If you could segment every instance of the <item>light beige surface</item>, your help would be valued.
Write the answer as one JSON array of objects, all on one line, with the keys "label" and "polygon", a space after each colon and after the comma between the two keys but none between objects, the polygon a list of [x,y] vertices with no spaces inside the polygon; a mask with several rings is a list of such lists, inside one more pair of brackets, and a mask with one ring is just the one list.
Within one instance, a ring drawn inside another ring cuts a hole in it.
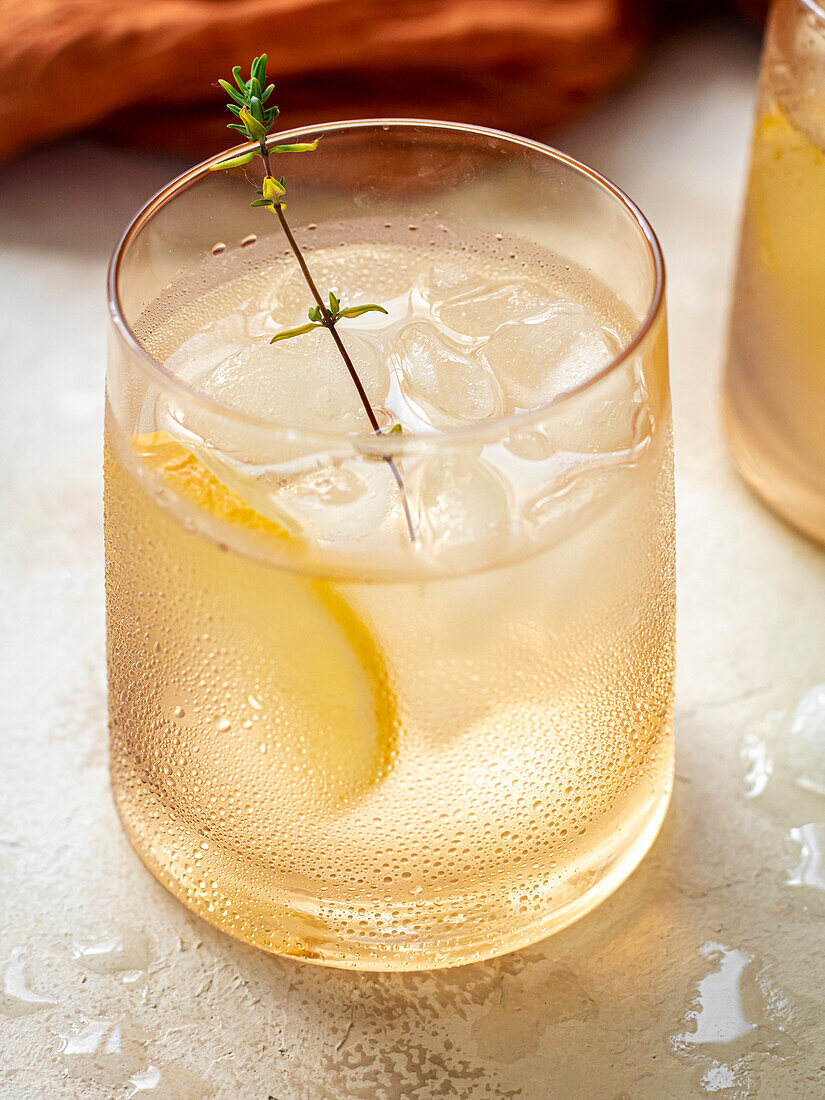
[{"label": "light beige surface", "polygon": [[599,911],[547,942],[490,964],[420,975],[355,975],[272,958],[232,942],[188,915],[144,872],[119,830],[107,787],[100,519],[100,448],[105,318],[101,278],[115,234],[133,210],[175,167],[75,143],[0,170],[0,337],[3,349],[3,703],[0,719],[0,1097],[16,1100],[119,1100],[124,1097],[277,1100],[485,1097],[639,1100],[701,1096],[786,1098],[825,1096],[825,686],[825,607],[825,555],[776,522],[745,491],[727,465],[717,407],[718,372],[757,55],[756,41],[743,31],[714,26],[665,48],[638,82],[558,142],[623,184],[652,218],[667,253],[677,434],[680,592],[677,791],[663,833],[642,868]]}]

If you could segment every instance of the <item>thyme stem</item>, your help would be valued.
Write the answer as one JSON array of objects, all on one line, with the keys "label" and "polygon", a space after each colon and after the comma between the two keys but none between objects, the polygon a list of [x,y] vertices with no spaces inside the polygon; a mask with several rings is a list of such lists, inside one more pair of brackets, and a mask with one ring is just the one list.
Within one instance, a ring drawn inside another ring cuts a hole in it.
[{"label": "thyme stem", "polygon": [[[382,432],[373,408],[354,365],[337,330],[335,320],[326,306],[319,292],[302,251],[290,228],[281,205],[276,203],[274,209],[286,238],[303,274],[309,289],[324,317],[323,325],[330,333],[335,343],[354,384],[374,433],[380,435]],[[389,467],[397,484],[408,530],[411,541],[416,542],[415,530],[403,479],[392,456],[382,456]],[[261,141],[261,154],[267,176],[273,178],[269,152],[264,143]]]},{"label": "thyme stem", "polygon": [[[322,326],[329,330],[355,387],[374,434],[383,434],[373,408],[353,362],[344,345],[336,326],[341,317],[356,317],[370,311],[387,312],[382,306],[375,304],[362,304],[343,307],[334,292],[329,293],[329,307],[323,300],[304,256],[288,224],[285,214],[286,181],[276,179],[272,170],[270,149],[267,143],[270,130],[279,112],[276,106],[264,106],[276,86],[266,83],[267,56],[263,54],[252,61],[249,80],[242,79],[240,66],[234,66],[232,73],[235,84],[223,79],[217,81],[230,98],[227,107],[236,120],[228,124],[229,128],[240,133],[250,141],[257,143],[265,174],[262,188],[257,192],[262,196],[251,203],[253,207],[265,206],[277,215],[282,229],[316,304],[308,313],[309,323],[275,334],[271,343],[298,336]],[[392,455],[382,455],[396,481],[411,541],[416,542],[415,528],[403,480]],[[251,150],[210,165],[211,170],[229,170],[248,164],[256,154]],[[314,142],[274,145],[274,153],[311,152],[318,145],[317,138]],[[399,424],[392,430],[401,430]]]}]

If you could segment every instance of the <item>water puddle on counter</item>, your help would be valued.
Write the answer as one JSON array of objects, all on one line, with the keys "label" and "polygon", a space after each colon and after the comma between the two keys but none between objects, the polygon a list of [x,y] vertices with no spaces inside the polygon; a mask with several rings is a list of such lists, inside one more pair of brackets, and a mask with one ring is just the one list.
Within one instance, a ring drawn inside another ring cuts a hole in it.
[{"label": "water puddle on counter", "polygon": [[138,1097],[147,1100],[205,1100],[213,1094],[206,1081],[180,1065],[160,1066],[151,1065],[145,1070],[134,1075],[129,1079],[134,1091],[129,1093],[129,1097]]},{"label": "water puddle on counter", "polygon": [[56,1002],[35,992],[28,986],[24,970],[25,947],[18,947],[13,949],[7,961],[0,964],[0,1015],[13,1018],[34,1013],[55,1005]]},{"label": "water puddle on counter", "polygon": [[70,1032],[62,1034],[60,1055],[69,1078],[92,1083],[99,1088],[118,1090],[132,1086],[127,1097],[146,1096],[147,1100],[204,1100],[213,1094],[207,1082],[184,1066],[177,1064],[165,1065],[153,1063],[147,1051],[150,1039],[127,1014],[116,1018],[85,1019]]},{"label": "water puddle on counter", "polygon": [[151,960],[149,940],[145,933],[131,929],[122,929],[114,934],[74,944],[72,953],[75,960],[85,969],[101,974],[115,976],[128,985],[139,980],[149,968]]},{"label": "water puddle on counter", "polygon": [[767,1054],[784,1059],[797,1051],[797,1044],[779,1025],[787,1014],[784,996],[769,983],[760,961],[743,950],[714,941],[707,941],[697,950],[709,969],[696,984],[691,997],[691,1005],[682,1020],[683,1030],[668,1037],[670,1046],[675,1054],[698,1065],[701,1070],[700,1086],[705,1092],[712,1093],[736,1087],[748,1096],[752,1085],[753,1061],[750,1055]]},{"label": "water puddle on counter", "polygon": [[116,1019],[86,1019],[70,1032],[61,1034],[61,1057],[69,1077],[93,1082],[99,1087],[116,1088],[125,1084],[132,1075],[145,1068],[148,1060],[144,1044],[145,1036],[131,1021],[127,1015]]}]

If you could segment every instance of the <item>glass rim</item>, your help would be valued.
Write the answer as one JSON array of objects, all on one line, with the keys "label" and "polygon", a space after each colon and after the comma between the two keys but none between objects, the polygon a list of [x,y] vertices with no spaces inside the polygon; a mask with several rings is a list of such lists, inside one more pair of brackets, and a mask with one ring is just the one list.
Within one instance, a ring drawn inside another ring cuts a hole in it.
[{"label": "glass rim", "polygon": [[225,149],[189,168],[161,188],[135,213],[112,252],[107,274],[107,301],[110,320],[119,339],[153,382],[228,420],[289,438],[329,446],[356,445],[360,451],[380,455],[396,455],[414,450],[497,436],[517,424],[521,430],[540,422],[551,411],[569,403],[617,370],[639,350],[662,312],[665,296],[665,265],[660,243],[650,223],[635,202],[614,183],[590,167],[547,144],[505,131],[483,126],[430,119],[408,118],[367,118],[320,123],[281,131],[267,137],[267,145],[333,132],[365,130],[376,127],[417,128],[455,132],[493,138],[560,161],[603,189],[628,212],[646,249],[655,277],[647,309],[628,343],[599,370],[580,383],[532,409],[492,417],[484,421],[450,426],[428,435],[351,434],[329,430],[299,428],[285,421],[263,418],[220,403],[170,371],[141,345],[124,315],[119,292],[120,267],[132,243],[156,213],[179,194],[209,175],[211,164],[259,148],[253,141]]}]

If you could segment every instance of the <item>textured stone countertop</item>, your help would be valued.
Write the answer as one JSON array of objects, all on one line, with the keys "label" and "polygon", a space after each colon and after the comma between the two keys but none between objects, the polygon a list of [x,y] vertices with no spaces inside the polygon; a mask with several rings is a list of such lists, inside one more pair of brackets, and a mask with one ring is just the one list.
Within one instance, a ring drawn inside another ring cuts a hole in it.
[{"label": "textured stone countertop", "polygon": [[3,1100],[117,1100],[132,1096],[181,1100],[344,1100],[429,1097],[625,1100],[702,1097],[825,1097],[825,685],[825,611],[825,555],[776,521],[746,491],[728,466],[716,395],[758,51],[755,35],[720,23],[663,46],[635,83],[558,139],[559,145],[611,176],[639,202],[660,234],[668,262],[677,448],[680,606],[676,792],[663,832],[640,870],[602,907],[562,934],[518,954],[457,970],[396,976],[340,972],[267,956],[227,939],[191,916],[144,871],[119,829],[107,784],[100,493],[101,424],[105,347],[104,268],[126,218],[178,167],[171,162],[73,142],[0,168],[0,341],[3,373],[2,484],[3,681],[0,747],[0,1093]]}]

